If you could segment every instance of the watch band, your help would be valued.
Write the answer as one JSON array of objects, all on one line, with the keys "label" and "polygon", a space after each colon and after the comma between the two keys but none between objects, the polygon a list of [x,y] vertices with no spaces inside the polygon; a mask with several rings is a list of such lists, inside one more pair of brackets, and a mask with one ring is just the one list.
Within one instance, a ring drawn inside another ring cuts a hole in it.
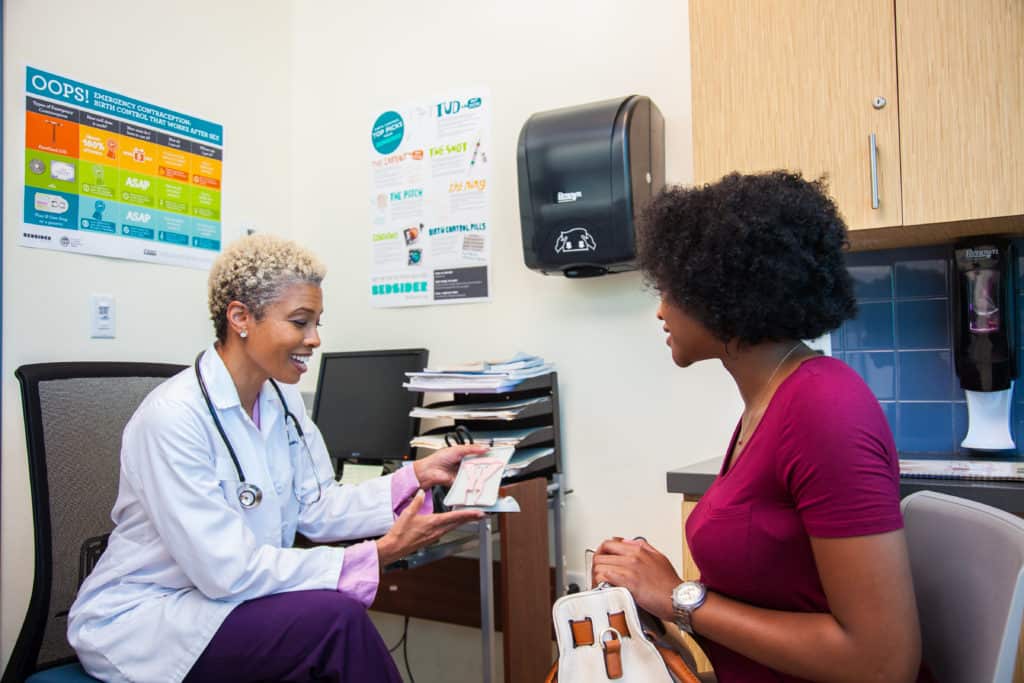
[{"label": "watch band", "polygon": [[680,629],[688,634],[693,635],[693,631],[691,621],[692,610],[676,609],[674,611],[674,622]]}]

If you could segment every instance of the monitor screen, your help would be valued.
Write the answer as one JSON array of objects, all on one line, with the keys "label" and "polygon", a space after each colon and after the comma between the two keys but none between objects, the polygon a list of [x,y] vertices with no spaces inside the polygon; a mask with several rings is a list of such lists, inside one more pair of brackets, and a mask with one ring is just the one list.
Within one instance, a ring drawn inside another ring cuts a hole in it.
[{"label": "monitor screen", "polygon": [[312,417],[323,436],[329,453],[335,461],[353,460],[364,464],[411,459],[410,440],[418,429],[418,420],[408,416],[411,410],[422,403],[422,393],[409,391],[402,386],[406,379],[405,372],[420,371],[427,366],[428,352],[425,348],[352,352],[323,353],[321,361]]}]

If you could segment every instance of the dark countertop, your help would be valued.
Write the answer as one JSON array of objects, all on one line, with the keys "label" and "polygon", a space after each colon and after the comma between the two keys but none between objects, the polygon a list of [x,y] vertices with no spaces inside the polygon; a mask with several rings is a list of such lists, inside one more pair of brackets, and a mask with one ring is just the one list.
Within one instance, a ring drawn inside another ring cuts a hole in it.
[{"label": "dark countertop", "polygon": [[[902,497],[921,490],[930,490],[977,501],[1016,514],[1024,514],[1024,482],[910,478],[900,477],[900,492]],[[699,462],[692,465],[667,472],[667,491],[694,497],[698,497],[704,494],[720,471],[722,458],[718,457]]]}]

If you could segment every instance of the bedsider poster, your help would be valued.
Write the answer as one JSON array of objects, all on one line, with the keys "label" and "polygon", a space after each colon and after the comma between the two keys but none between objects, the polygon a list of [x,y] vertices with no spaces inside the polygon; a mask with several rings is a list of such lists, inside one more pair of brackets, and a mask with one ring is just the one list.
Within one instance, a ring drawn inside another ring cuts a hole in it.
[{"label": "bedsider poster", "polygon": [[368,130],[371,181],[370,298],[374,308],[488,301],[489,295],[491,241],[489,222],[490,93],[485,90],[464,90],[376,113]]},{"label": "bedsider poster", "polygon": [[223,153],[223,126],[27,66],[26,73],[26,142],[24,176],[24,211],[20,245],[207,269],[221,249],[221,188]]}]

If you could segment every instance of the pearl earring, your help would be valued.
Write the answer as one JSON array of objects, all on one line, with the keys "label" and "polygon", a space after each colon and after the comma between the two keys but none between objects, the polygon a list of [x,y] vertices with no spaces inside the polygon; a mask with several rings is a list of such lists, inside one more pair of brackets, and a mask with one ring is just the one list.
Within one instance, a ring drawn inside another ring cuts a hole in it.
[{"label": "pearl earring", "polygon": [[247,338],[248,334],[247,330],[245,329],[244,329],[240,331],[239,336],[243,339]]}]

